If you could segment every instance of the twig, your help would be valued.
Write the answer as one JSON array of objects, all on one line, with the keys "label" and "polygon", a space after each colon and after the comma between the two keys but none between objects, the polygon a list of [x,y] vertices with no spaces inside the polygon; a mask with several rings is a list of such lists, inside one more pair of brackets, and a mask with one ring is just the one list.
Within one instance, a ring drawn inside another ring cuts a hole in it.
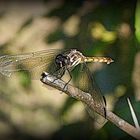
[{"label": "twig", "polygon": [[[64,92],[64,88],[66,84],[63,80],[59,79],[56,78],[56,77],[49,74],[45,72],[42,77],[41,80],[43,83],[55,88],[66,93],[68,95],[76,99],[81,101],[86,104],[93,110],[97,112],[99,114],[103,116],[104,116],[103,111],[102,113],[102,108],[100,107],[95,106],[94,101],[89,93],[84,92],[77,88],[69,84],[66,87],[65,91]],[[106,113],[106,119],[108,120],[127,133],[137,139],[140,139],[140,131],[130,124],[113,113],[111,111],[107,110]],[[45,75],[47,76],[44,76]]]},{"label": "twig", "polygon": [[133,120],[136,128],[139,130],[140,130],[140,126],[138,122],[138,120],[136,116],[135,112],[133,108],[129,98],[127,98],[127,100],[130,110],[132,117]]}]

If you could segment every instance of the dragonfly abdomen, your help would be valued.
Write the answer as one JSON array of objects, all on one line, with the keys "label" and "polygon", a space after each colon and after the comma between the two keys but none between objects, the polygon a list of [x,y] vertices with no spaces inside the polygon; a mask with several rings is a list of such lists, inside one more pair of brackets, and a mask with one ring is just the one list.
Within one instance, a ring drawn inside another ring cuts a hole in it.
[{"label": "dragonfly abdomen", "polygon": [[97,62],[110,64],[110,63],[114,62],[111,58],[107,57],[85,57],[84,62]]}]

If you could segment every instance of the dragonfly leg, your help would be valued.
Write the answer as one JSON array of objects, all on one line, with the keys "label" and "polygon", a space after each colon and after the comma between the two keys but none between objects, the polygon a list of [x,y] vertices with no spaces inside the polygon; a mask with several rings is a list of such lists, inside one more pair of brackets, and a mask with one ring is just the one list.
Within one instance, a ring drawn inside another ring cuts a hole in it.
[{"label": "dragonfly leg", "polygon": [[[58,69],[56,70],[51,74],[56,77],[53,81],[50,82],[53,83],[56,81],[54,80],[61,79],[62,76],[64,75],[65,71],[64,69]],[[45,72],[44,72],[40,75],[43,77],[47,77],[48,75],[47,76]]]},{"label": "dragonfly leg", "polygon": [[103,106],[104,112],[105,119],[106,119],[107,113],[106,112],[106,108],[104,107]]},{"label": "dragonfly leg", "polygon": [[105,105],[106,107],[106,99],[104,95],[103,98]]},{"label": "dragonfly leg", "polygon": [[67,85],[68,85],[72,78],[72,76],[69,70],[67,68],[67,70],[69,74],[70,78],[64,86],[63,89],[64,92]]},{"label": "dragonfly leg", "polygon": [[106,112],[106,100],[104,95],[103,98],[105,105],[104,109],[104,113],[105,119],[107,115]]},{"label": "dragonfly leg", "polygon": [[65,68],[63,66],[62,68],[58,68],[53,72],[51,72],[52,75],[56,77],[53,81],[50,82],[53,83],[57,80],[62,78],[62,77],[65,73]]}]

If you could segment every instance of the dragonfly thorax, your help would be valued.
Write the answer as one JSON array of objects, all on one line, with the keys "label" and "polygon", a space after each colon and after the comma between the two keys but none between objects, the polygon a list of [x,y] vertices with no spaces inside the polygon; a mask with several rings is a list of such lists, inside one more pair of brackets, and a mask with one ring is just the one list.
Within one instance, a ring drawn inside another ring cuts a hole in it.
[{"label": "dragonfly thorax", "polygon": [[80,63],[81,63],[81,58],[82,60],[84,56],[78,51],[74,49],[70,51],[63,54],[58,54],[55,59],[55,62],[58,68],[66,67],[67,69],[71,70],[77,65]]}]

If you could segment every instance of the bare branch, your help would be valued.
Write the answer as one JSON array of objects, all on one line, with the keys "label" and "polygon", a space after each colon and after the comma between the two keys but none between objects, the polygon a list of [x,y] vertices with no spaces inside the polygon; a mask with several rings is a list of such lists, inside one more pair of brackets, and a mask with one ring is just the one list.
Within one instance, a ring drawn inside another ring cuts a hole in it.
[{"label": "bare branch", "polygon": [[133,120],[136,128],[140,130],[140,126],[138,122],[138,120],[136,116],[135,112],[133,108],[129,98],[127,98],[128,103],[132,117]]},{"label": "bare branch", "polygon": [[[41,74],[43,75],[41,79],[41,80],[43,83],[55,88],[66,93],[68,95],[76,99],[81,101],[89,106],[92,110],[96,111],[96,112],[104,117],[104,115],[102,111],[102,108],[100,107],[95,106],[94,101],[92,98],[92,96],[88,93],[86,93],[77,88],[72,86],[73,85],[68,84],[66,87],[65,91],[64,92],[64,88],[66,84],[63,80],[59,79],[56,78],[56,77],[49,74],[45,72],[45,73]],[[107,114],[106,119],[108,120],[127,133],[137,139],[140,139],[140,131],[130,124],[113,113],[111,111],[107,110],[106,112]]]}]

